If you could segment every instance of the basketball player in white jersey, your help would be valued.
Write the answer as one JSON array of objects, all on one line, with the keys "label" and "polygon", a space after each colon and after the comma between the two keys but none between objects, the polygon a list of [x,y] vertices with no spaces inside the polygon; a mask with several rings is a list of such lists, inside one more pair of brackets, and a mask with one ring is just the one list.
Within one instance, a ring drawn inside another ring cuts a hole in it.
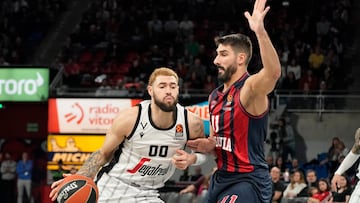
[{"label": "basketball player in white jersey", "polygon": [[[355,164],[355,162],[359,159],[360,155],[360,129],[359,127],[355,133],[355,142],[351,150],[346,156],[344,160],[343,160],[338,168],[335,172],[331,182],[333,188],[338,188],[338,185],[341,178],[341,175],[345,173],[351,166]],[[360,181],[358,181],[358,182],[353,190],[350,198],[349,203],[356,203],[360,202]],[[357,177],[360,178],[360,165],[358,165],[358,168]]]},{"label": "basketball player in white jersey", "polygon": [[[164,186],[164,184],[174,173],[176,168],[185,169],[190,165],[197,165],[205,162],[205,155],[197,153],[188,153],[183,150],[188,139],[195,139],[200,137],[204,137],[204,130],[203,121],[196,115],[188,111],[182,106],[177,104],[179,95],[178,76],[173,70],[166,68],[159,68],[152,73],[149,79],[148,90],[151,100],[146,100],[135,106],[121,112],[115,120],[107,133],[103,146],[97,151],[91,154],[85,163],[77,173],[88,177],[95,178],[99,191],[99,202],[104,203],[116,202],[133,203],[157,203],[163,202],[159,197],[158,189]],[[62,180],[53,183],[51,187],[50,199],[55,200],[59,189],[58,186]]]}]

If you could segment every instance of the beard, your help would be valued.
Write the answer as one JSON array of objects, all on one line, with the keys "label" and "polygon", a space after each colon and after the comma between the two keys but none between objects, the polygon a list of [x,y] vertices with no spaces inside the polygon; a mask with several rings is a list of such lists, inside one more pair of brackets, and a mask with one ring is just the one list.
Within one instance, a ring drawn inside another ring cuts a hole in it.
[{"label": "beard", "polygon": [[222,67],[223,66],[218,66],[217,68],[222,70],[224,71],[223,74],[219,74],[218,76],[218,80],[223,83],[225,83],[229,81],[236,71],[237,70],[236,66],[232,65],[231,65],[226,68]]},{"label": "beard", "polygon": [[174,102],[170,104],[168,103],[163,102],[155,96],[154,97],[154,101],[155,105],[157,105],[162,111],[167,112],[171,112],[175,111],[177,102],[178,102],[178,98],[175,98]]}]

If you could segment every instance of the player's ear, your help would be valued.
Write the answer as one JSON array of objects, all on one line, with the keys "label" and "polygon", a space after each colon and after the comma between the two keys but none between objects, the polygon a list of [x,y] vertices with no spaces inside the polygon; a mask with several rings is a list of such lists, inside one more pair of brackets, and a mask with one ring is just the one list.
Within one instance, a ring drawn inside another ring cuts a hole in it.
[{"label": "player's ear", "polygon": [[152,95],[152,90],[153,92],[152,86],[148,85],[147,88],[148,93],[151,97]]},{"label": "player's ear", "polygon": [[240,64],[244,64],[246,62],[247,56],[245,53],[238,53],[237,56],[237,63]]}]

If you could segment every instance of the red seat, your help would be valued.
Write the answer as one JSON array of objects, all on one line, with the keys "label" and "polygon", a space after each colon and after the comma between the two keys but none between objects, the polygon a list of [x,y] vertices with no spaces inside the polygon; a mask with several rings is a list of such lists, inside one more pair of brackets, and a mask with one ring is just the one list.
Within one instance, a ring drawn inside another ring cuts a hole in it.
[{"label": "red seat", "polygon": [[119,64],[118,64],[116,68],[116,71],[117,73],[126,74],[128,73],[131,67],[131,63],[125,63],[127,62]]},{"label": "red seat", "polygon": [[87,63],[91,61],[93,56],[93,54],[91,52],[87,51],[83,52],[80,56],[78,61],[80,62],[78,63]]},{"label": "red seat", "polygon": [[104,50],[99,50],[95,55],[93,60],[96,62],[100,62],[104,61],[104,59],[106,55],[106,51]]}]

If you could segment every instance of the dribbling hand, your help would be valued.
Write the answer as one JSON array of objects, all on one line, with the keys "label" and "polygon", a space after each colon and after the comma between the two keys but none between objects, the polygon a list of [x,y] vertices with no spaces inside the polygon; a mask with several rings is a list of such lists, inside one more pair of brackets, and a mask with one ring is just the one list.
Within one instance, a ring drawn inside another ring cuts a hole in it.
[{"label": "dribbling hand", "polygon": [[[51,186],[51,191],[49,195],[49,198],[53,201],[55,201],[58,195],[58,193],[60,189],[59,187],[64,180],[65,179],[60,179],[60,180],[53,182]],[[64,178],[69,176],[73,174],[63,174],[63,176]]]}]

